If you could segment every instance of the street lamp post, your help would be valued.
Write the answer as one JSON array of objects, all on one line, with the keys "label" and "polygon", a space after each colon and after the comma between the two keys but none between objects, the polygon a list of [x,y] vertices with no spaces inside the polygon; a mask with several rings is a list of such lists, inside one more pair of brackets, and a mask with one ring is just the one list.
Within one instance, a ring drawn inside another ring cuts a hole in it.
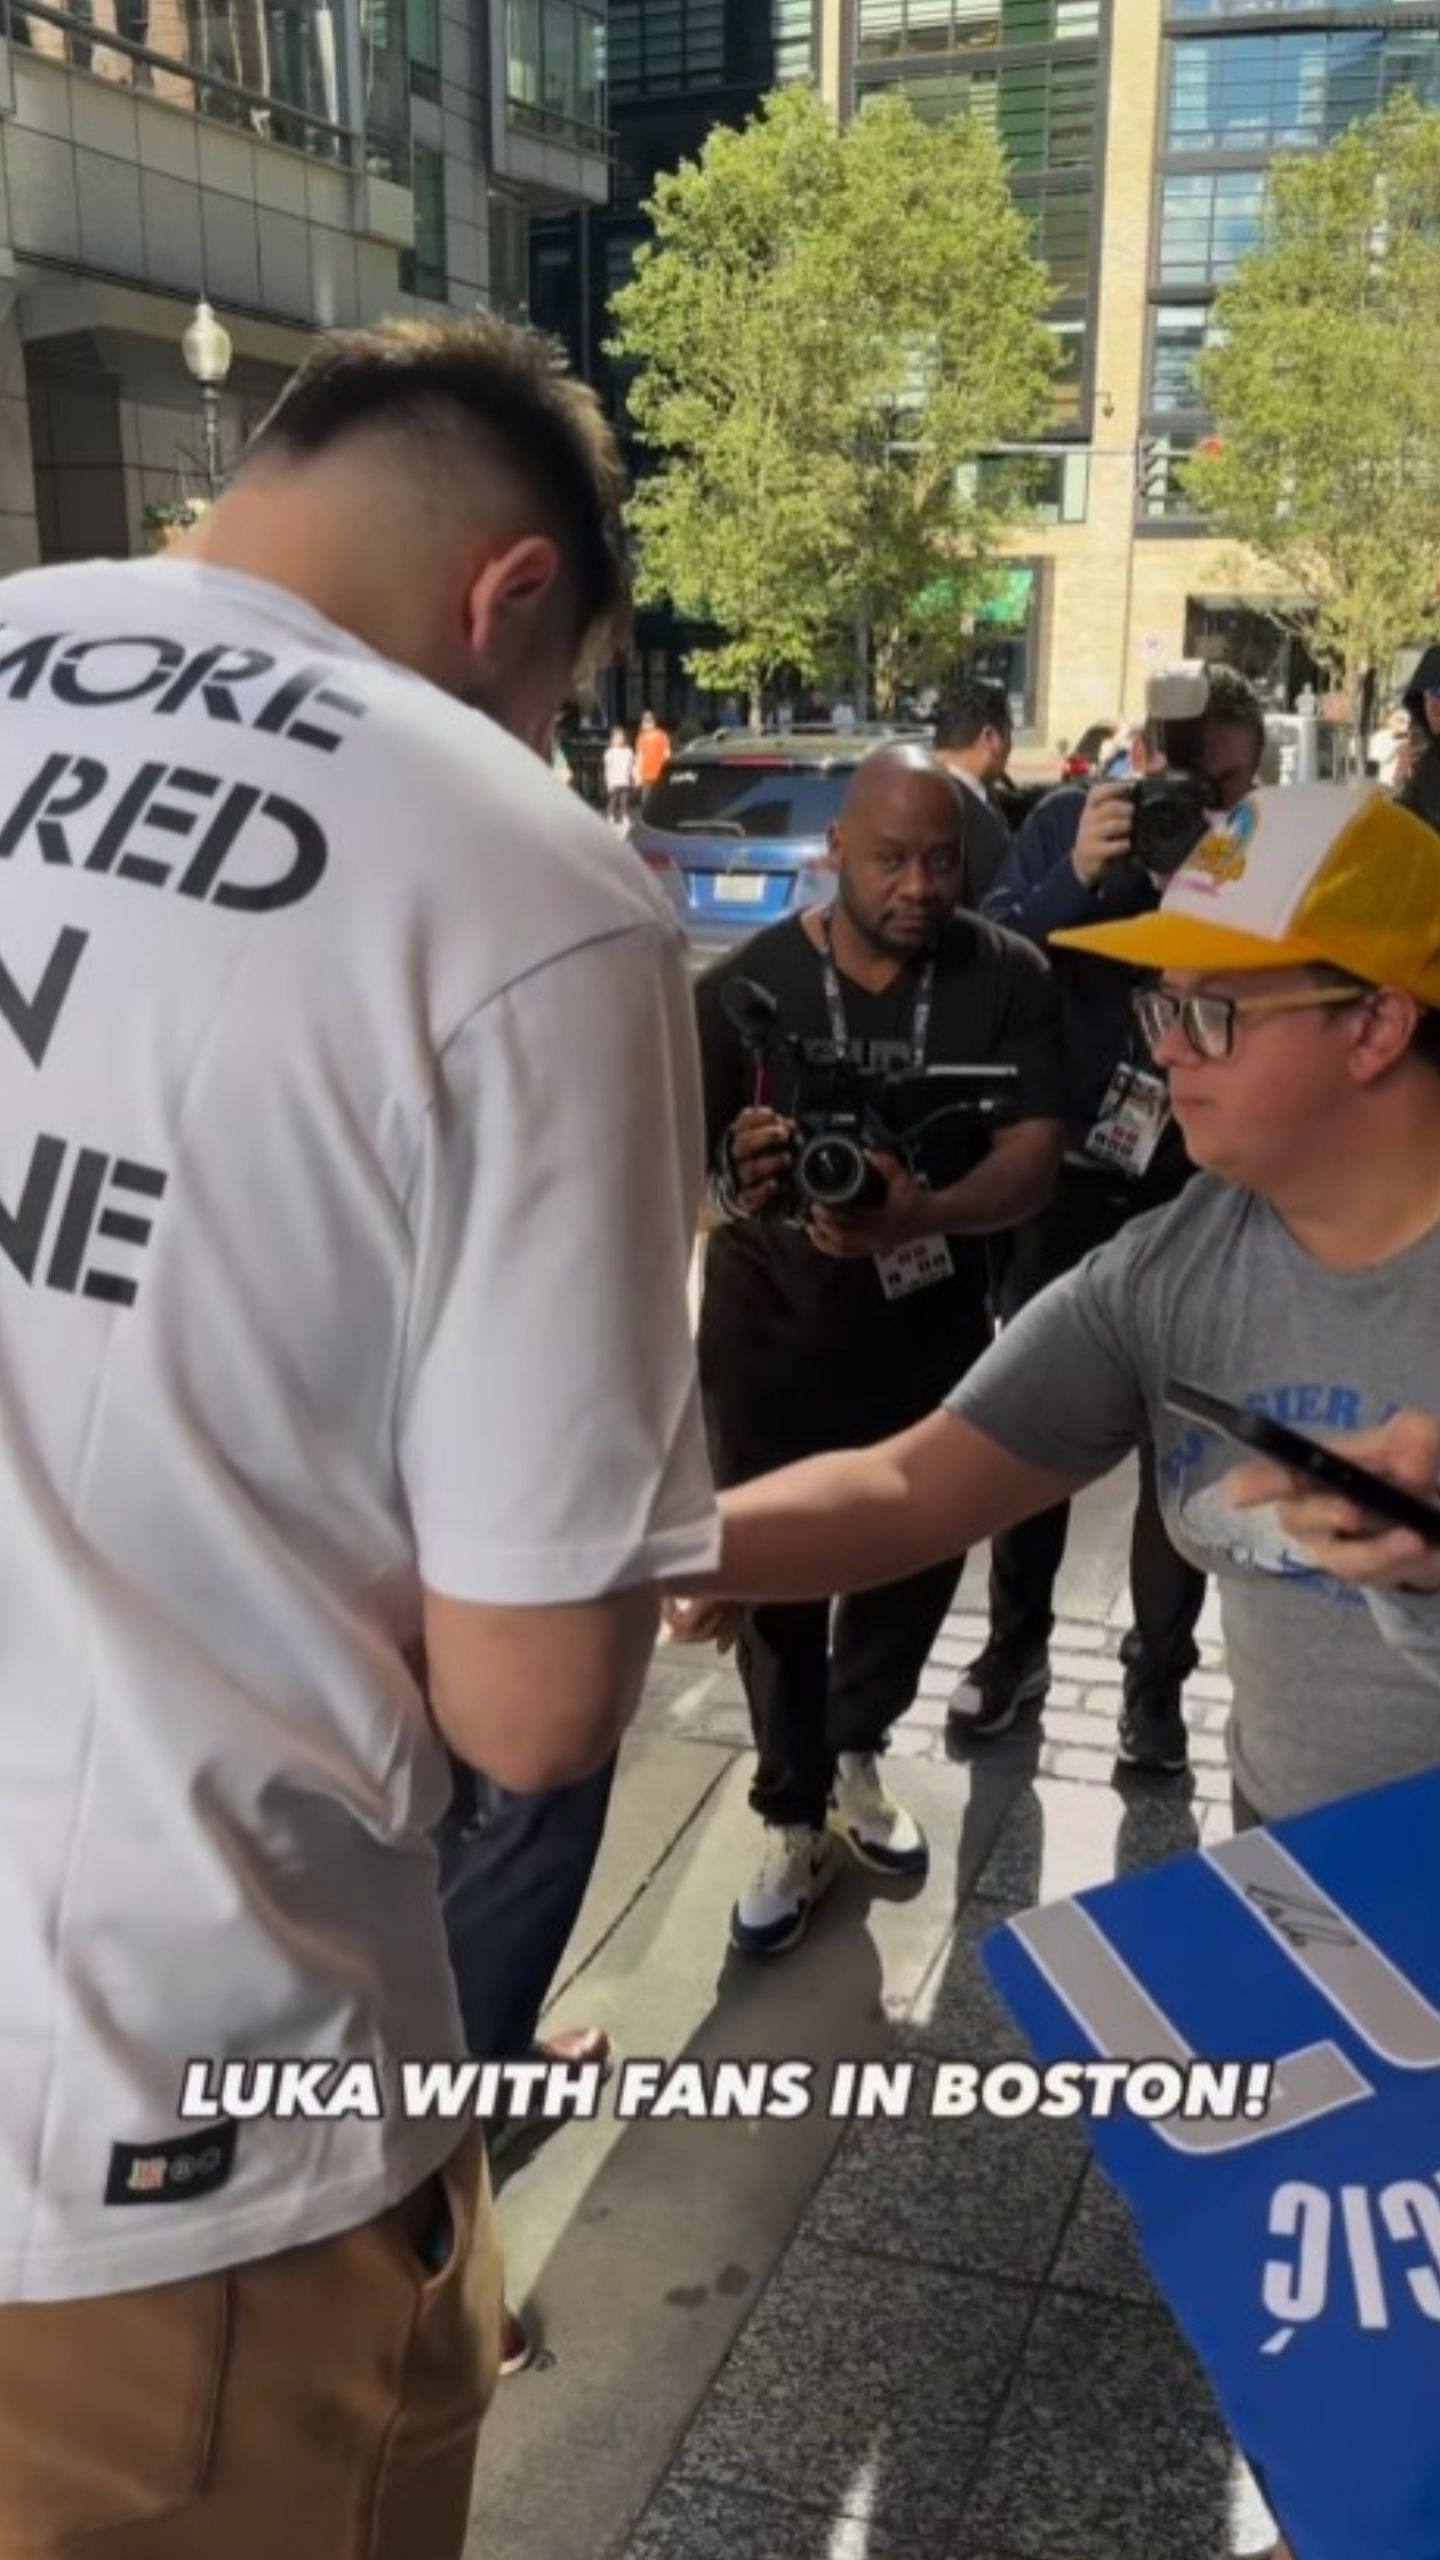
[{"label": "street lamp post", "polygon": [[220,395],[229,373],[233,354],[232,340],[207,299],[201,299],[182,339],[182,353],[188,370],[199,389],[202,407],[206,473],[211,501],[217,497],[224,477],[219,415]]}]

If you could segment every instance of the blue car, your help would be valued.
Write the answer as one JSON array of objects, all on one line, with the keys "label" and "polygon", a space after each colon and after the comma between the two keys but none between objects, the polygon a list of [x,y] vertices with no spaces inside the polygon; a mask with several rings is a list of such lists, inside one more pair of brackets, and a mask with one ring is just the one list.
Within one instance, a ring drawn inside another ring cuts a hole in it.
[{"label": "blue car", "polygon": [[827,834],[855,768],[874,747],[901,739],[924,743],[925,731],[874,725],[838,732],[830,728],[767,733],[728,731],[678,750],[660,779],[648,788],[630,830],[633,843],[662,886],[691,941],[720,951],[791,915],[828,904],[835,884],[826,864]]}]

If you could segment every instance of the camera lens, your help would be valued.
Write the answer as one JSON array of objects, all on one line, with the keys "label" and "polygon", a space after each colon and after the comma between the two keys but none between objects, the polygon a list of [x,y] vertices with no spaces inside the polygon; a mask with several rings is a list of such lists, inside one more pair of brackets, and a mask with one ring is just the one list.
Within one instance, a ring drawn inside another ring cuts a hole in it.
[{"label": "camera lens", "polygon": [[812,1139],[801,1151],[796,1167],[796,1179],[803,1196],[818,1206],[844,1208],[870,1204],[883,1195],[884,1187],[856,1140],[834,1133]]}]

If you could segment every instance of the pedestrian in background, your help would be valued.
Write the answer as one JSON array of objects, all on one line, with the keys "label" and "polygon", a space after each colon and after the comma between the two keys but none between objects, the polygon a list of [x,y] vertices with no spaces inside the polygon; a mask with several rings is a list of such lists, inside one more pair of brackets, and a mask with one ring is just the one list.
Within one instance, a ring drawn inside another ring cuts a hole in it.
[{"label": "pedestrian in background", "polygon": [[1011,838],[1006,822],[990,794],[1005,773],[1014,736],[1008,697],[1002,686],[971,678],[942,695],[935,712],[934,752],[962,789],[964,816],[964,904],[978,912],[1009,852]]},{"label": "pedestrian in background", "polygon": [[629,817],[635,782],[636,758],[623,725],[617,724],[611,730],[603,762],[603,770],[607,817],[613,825],[623,828]]},{"label": "pedestrian in background", "polygon": [[659,723],[653,711],[647,708],[642,713],[634,754],[633,785],[643,792],[660,779],[670,761],[672,744],[669,734]]}]

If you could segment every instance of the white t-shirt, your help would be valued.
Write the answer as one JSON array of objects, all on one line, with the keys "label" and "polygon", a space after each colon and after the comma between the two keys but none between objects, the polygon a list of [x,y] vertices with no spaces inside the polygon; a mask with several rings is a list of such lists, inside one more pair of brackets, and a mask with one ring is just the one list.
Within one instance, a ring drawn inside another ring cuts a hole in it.
[{"label": "white t-shirt", "polygon": [[626,791],[633,787],[635,758],[632,747],[626,744],[607,746],[604,756],[604,782],[607,793]]},{"label": "white t-shirt", "polygon": [[375,2062],[388,2106],[397,2059],[462,2052],[428,1837],[449,1796],[446,1761],[404,1657],[419,1635],[421,1582],[476,1602],[562,1602],[713,1563],[718,1543],[685,1308],[702,1145],[688,992],[676,936],[637,858],[518,742],[268,585],[172,560],[27,573],[0,585],[0,2253],[0,2299],[62,2299],[175,2279],[351,2227],[413,2187],[456,2145],[453,2120],[180,2122],[184,2066],[201,2057]]}]

